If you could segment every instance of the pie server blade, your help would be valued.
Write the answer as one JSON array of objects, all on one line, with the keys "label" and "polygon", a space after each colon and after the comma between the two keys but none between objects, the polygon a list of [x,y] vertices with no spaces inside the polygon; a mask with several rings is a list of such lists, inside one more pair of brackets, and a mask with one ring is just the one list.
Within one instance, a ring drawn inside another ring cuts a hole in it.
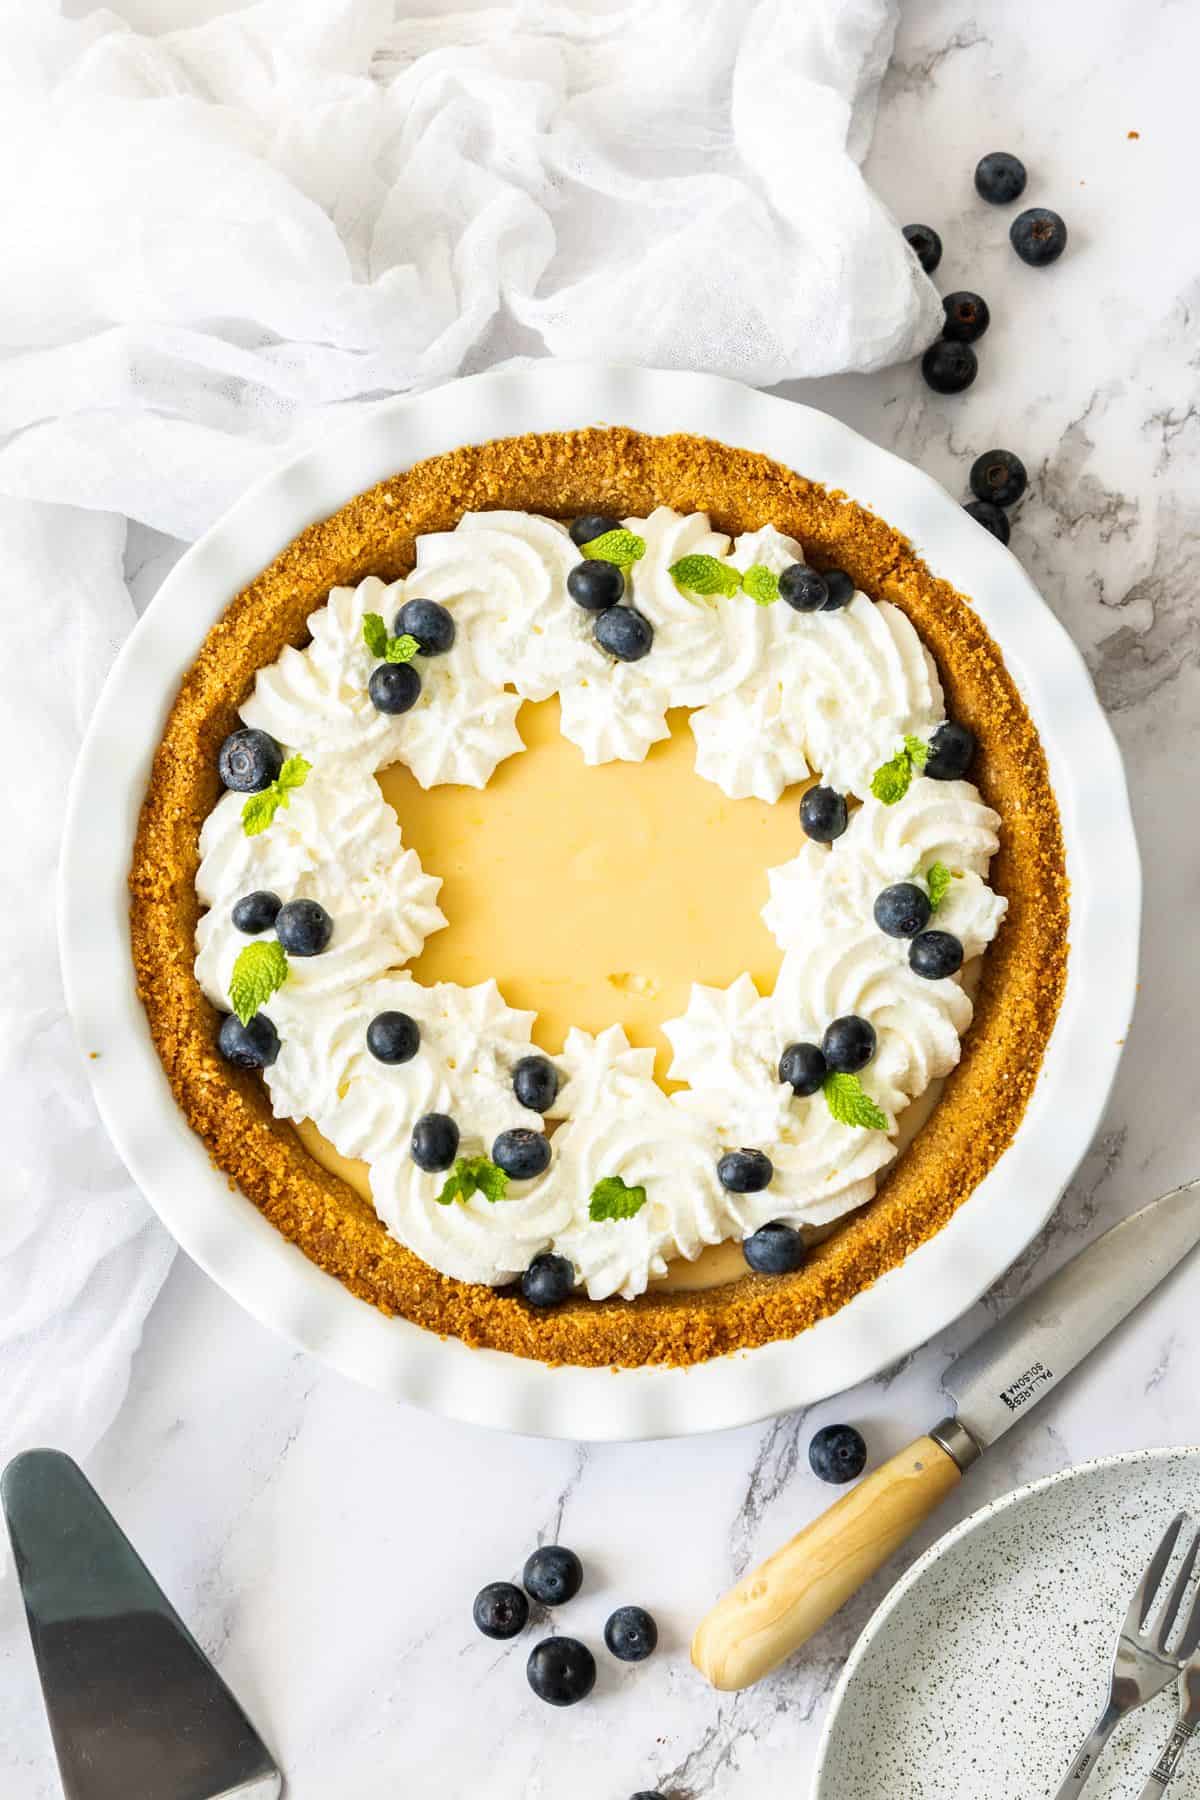
[{"label": "pie server blade", "polygon": [[0,1491],[66,1800],[270,1800],[282,1793],[281,1774],[256,1731],[76,1464],[60,1451],[32,1450],[11,1461],[0,1480]]}]

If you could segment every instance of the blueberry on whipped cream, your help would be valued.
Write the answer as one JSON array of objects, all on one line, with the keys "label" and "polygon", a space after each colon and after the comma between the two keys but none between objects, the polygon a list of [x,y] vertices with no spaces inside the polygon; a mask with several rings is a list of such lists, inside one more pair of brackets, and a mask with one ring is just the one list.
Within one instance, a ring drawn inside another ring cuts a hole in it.
[{"label": "blueberry on whipped cream", "polygon": [[594,629],[595,641],[606,653],[619,661],[629,663],[639,661],[649,653],[654,639],[654,627],[641,613],[628,606],[611,606],[597,617]]},{"label": "blueberry on whipped cream", "polygon": [[334,922],[327,910],[317,901],[310,899],[296,899],[281,906],[275,918],[275,930],[278,941],[291,956],[310,957],[322,954],[327,948],[333,935]]},{"label": "blueberry on whipped cream", "polygon": [[790,1086],[798,1097],[811,1096],[820,1090],[829,1069],[822,1051],[815,1043],[797,1042],[786,1047],[781,1056],[778,1067],[779,1080]]},{"label": "blueberry on whipped cream", "polygon": [[401,715],[411,710],[421,694],[421,678],[411,663],[391,663],[383,662],[374,669],[368,681],[368,693],[372,704],[378,712],[388,715]]},{"label": "blueberry on whipped cream", "polygon": [[378,1062],[390,1065],[405,1064],[417,1055],[421,1039],[420,1029],[416,1021],[406,1013],[396,1010],[389,1010],[378,1013],[370,1022],[366,1034],[367,1049]]},{"label": "blueberry on whipped cream", "polygon": [[551,1160],[551,1148],[548,1140],[542,1133],[526,1128],[517,1127],[500,1133],[492,1145],[492,1161],[512,1179],[522,1181],[531,1180],[545,1171]]},{"label": "blueberry on whipped cream", "polygon": [[278,778],[284,759],[280,744],[264,730],[245,728],[234,731],[223,741],[218,760],[218,769],[221,780],[226,788],[239,793],[255,793],[266,789]]},{"label": "blueberry on whipped cream", "polygon": [[239,932],[248,935],[260,934],[274,925],[282,904],[278,895],[265,890],[258,890],[240,898],[234,905],[231,912],[232,923]]},{"label": "blueberry on whipped cream", "polygon": [[774,1172],[772,1162],[761,1150],[744,1148],[728,1152],[721,1157],[717,1166],[718,1179],[723,1187],[733,1193],[746,1194],[760,1192],[770,1184]]},{"label": "blueberry on whipped cream", "polygon": [[544,1114],[554,1102],[560,1085],[558,1072],[553,1063],[545,1056],[533,1054],[519,1059],[513,1070],[513,1090],[518,1101],[527,1108]]},{"label": "blueberry on whipped cream", "polygon": [[801,825],[807,837],[817,843],[829,843],[840,837],[846,830],[849,817],[845,796],[830,787],[818,785],[807,789],[801,799],[799,811]]},{"label": "blueberry on whipped cream", "polygon": [[280,1041],[274,1024],[266,1014],[259,1012],[243,1024],[232,1012],[223,1018],[218,1035],[218,1048],[223,1058],[233,1066],[246,1070],[260,1070],[271,1066],[277,1059],[280,1048]]},{"label": "blueberry on whipped cream", "polygon": [[891,885],[880,892],[874,901],[873,916],[881,931],[894,938],[913,938],[928,924],[932,909],[930,898],[926,891],[911,881]]},{"label": "blueberry on whipped cream", "polygon": [[575,1284],[575,1272],[571,1263],[564,1257],[544,1251],[534,1258],[522,1275],[520,1285],[522,1296],[529,1304],[539,1308],[547,1308],[559,1305],[569,1297]]},{"label": "blueberry on whipped cream", "polygon": [[877,1046],[877,1035],[873,1026],[859,1015],[849,1014],[834,1019],[824,1032],[821,1048],[829,1069],[837,1073],[855,1073],[872,1060]]},{"label": "blueberry on whipped cream", "polygon": [[620,529],[620,522],[616,519],[603,515],[582,515],[573,521],[569,529],[569,535],[573,543],[579,547],[609,533]]},{"label": "blueberry on whipped cream", "polygon": [[429,1113],[419,1118],[413,1129],[411,1140],[411,1155],[417,1167],[427,1172],[441,1172],[451,1167],[457,1155],[460,1138],[459,1128],[453,1118],[441,1113]]},{"label": "blueberry on whipped cream", "polygon": [[913,938],[908,955],[909,966],[917,975],[930,980],[940,980],[952,976],[961,968],[964,958],[962,945],[959,939],[946,930],[926,930]]},{"label": "blueberry on whipped cream", "polygon": [[568,593],[578,606],[589,612],[601,612],[621,602],[625,591],[625,578],[620,568],[612,563],[598,558],[579,562],[569,573],[566,584]]},{"label": "blueberry on whipped cream", "polygon": [[416,640],[419,654],[428,657],[447,654],[453,646],[456,636],[455,622],[449,609],[437,602],[421,598],[407,599],[397,614],[394,623],[394,634],[397,638],[410,636]]}]

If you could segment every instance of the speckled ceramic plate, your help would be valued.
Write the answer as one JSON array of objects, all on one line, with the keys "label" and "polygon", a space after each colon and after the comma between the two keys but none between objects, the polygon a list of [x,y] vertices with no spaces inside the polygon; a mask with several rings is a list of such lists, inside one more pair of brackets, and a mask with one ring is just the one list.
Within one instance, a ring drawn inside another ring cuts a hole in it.
[{"label": "speckled ceramic plate", "polygon": [[[1015,1491],[972,1515],[931,1548],[892,1591],[860,1637],[835,1693],[818,1753],[812,1800],[1042,1800],[1054,1793],[1105,1699],[1113,1645],[1133,1588],[1171,1516],[1182,1508],[1200,1513],[1200,1448],[1141,1451],[1082,1465]],[[1087,1789],[1088,1800],[1136,1800],[1175,1720],[1174,1687],[1123,1722]],[[1178,1779],[1181,1793],[1200,1792],[1200,1748],[1194,1745]]]},{"label": "speckled ceramic plate", "polygon": [[[1000,1276],[1044,1224],[1098,1127],[1134,1003],[1140,912],[1140,869],[1120,756],[1078,651],[1015,558],[929,477],[822,412],[718,378],[682,372],[544,364],[472,377],[376,407],[255,487],[175,566],[121,653],[94,714],[69,796],[59,883],[59,919],[65,989],[101,1113],[130,1172],[187,1253],[252,1313],[352,1376],[390,1395],[454,1417],[516,1431],[582,1440],[669,1436],[738,1425],[823,1398],[874,1375],[950,1322]],[[136,994],[129,944],[127,874],[139,809],[168,706],[207,631],[236,595],[305,527],[415,460],[506,435],[616,423],[651,433],[686,431],[762,452],[869,507],[909,537],[931,568],[973,598],[1040,730],[1060,811],[1072,891],[1071,950],[1065,996],[1034,1093],[1012,1145],[942,1231],[850,1304],[798,1337],[688,1368],[559,1368],[446,1340],[376,1311],[304,1258],[214,1168],[174,1102]]]}]

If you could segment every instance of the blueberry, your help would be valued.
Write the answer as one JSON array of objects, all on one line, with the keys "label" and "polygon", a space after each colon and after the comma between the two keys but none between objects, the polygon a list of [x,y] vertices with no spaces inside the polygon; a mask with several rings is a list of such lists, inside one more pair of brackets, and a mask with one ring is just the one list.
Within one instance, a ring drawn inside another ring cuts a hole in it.
[{"label": "blueberry", "polygon": [[492,1161],[512,1178],[518,1180],[529,1180],[542,1173],[551,1161],[551,1149],[549,1141],[542,1133],[526,1128],[515,1128],[499,1133],[492,1146]]},{"label": "blueberry", "polygon": [[778,1074],[781,1082],[789,1084],[797,1096],[804,1097],[816,1093],[821,1087],[827,1072],[827,1067],[823,1053],[814,1043],[798,1042],[785,1047],[778,1066]]},{"label": "blueberry", "polygon": [[258,792],[270,786],[278,777],[284,761],[281,747],[268,733],[256,729],[244,728],[235,731],[224,740],[219,754],[218,769],[221,781],[228,790],[246,793]]},{"label": "blueberry", "polygon": [[857,1015],[851,1014],[834,1019],[824,1033],[821,1047],[830,1071],[841,1073],[853,1073],[866,1066],[875,1053],[877,1039],[875,1030],[869,1022]]},{"label": "blueberry", "polygon": [[520,1058],[513,1070],[513,1088],[515,1096],[521,1105],[544,1114],[556,1098],[559,1086],[559,1074],[553,1063],[544,1056],[533,1054]]},{"label": "blueberry", "polygon": [[1045,266],[1057,260],[1065,248],[1067,241],[1067,227],[1059,214],[1047,208],[1032,208],[1018,215],[1010,227],[1010,241],[1018,256],[1027,264],[1037,267]]},{"label": "blueberry", "polygon": [[817,571],[802,563],[793,563],[783,570],[779,577],[779,593],[789,606],[800,612],[813,612],[822,608],[828,597],[828,589],[824,577]]},{"label": "blueberry", "polygon": [[801,798],[799,810],[800,821],[805,834],[814,841],[823,843],[835,840],[846,831],[848,820],[848,812],[845,797],[834,789],[823,786],[809,787]]},{"label": "blueberry", "polygon": [[1023,494],[1027,485],[1027,475],[1024,465],[1016,455],[1004,449],[994,449],[986,452],[976,459],[970,470],[969,483],[974,496],[1003,507],[1012,506]]},{"label": "blueberry", "polygon": [[376,1060],[389,1065],[403,1064],[413,1059],[417,1053],[420,1042],[420,1030],[416,1020],[401,1011],[388,1010],[375,1015],[368,1024],[366,1035],[367,1048]]},{"label": "blueberry", "polygon": [[333,920],[323,906],[311,899],[299,899],[288,902],[280,908],[275,921],[275,931],[279,942],[289,954],[305,957],[321,954],[328,947],[334,928]]},{"label": "blueberry", "polygon": [[849,604],[855,593],[855,582],[846,572],[839,569],[830,569],[825,571],[823,577],[827,592],[827,596],[822,606],[821,611],[840,610]]},{"label": "blueberry", "polygon": [[531,1688],[540,1699],[554,1706],[571,1706],[586,1697],[595,1683],[596,1665],[591,1652],[580,1641],[567,1637],[551,1637],[536,1646],[530,1655],[527,1664],[527,1677]]},{"label": "blueberry", "polygon": [[435,1113],[424,1114],[416,1123],[411,1134],[411,1155],[418,1167],[427,1172],[438,1172],[450,1168],[457,1156],[460,1134],[454,1119],[445,1114]]},{"label": "blueberry", "polygon": [[604,1628],[605,1643],[611,1654],[619,1660],[632,1663],[644,1661],[652,1654],[658,1644],[658,1628],[653,1616],[643,1608],[635,1605],[625,1605],[616,1609],[609,1617]]},{"label": "blueberry", "polygon": [[1016,156],[1002,152],[993,152],[982,157],[976,167],[974,179],[976,189],[981,198],[992,204],[1010,204],[1018,198],[1025,189],[1027,177],[1025,167]]},{"label": "blueberry", "polygon": [[974,351],[969,344],[940,338],[925,351],[921,363],[922,374],[928,386],[938,393],[947,395],[959,393],[971,385],[976,377],[978,366]]},{"label": "blueberry", "polygon": [[234,905],[231,914],[232,923],[238,931],[248,935],[255,935],[267,930],[274,924],[282,904],[280,898],[270,891],[258,890],[240,898]]},{"label": "blueberry", "polygon": [[614,606],[597,616],[593,634],[599,647],[618,660],[629,662],[640,660],[651,650],[654,633],[651,623],[633,608],[622,606]]},{"label": "blueberry", "polygon": [[586,611],[601,612],[619,603],[625,591],[625,579],[621,569],[615,564],[599,559],[581,561],[567,575],[567,591],[571,598]]},{"label": "blueberry", "polygon": [[873,913],[875,922],[884,933],[895,938],[911,938],[924,929],[931,915],[931,905],[927,892],[910,882],[902,882],[890,886],[881,891],[874,902]]},{"label": "blueberry", "polygon": [[521,1277],[520,1286],[523,1297],[531,1305],[544,1308],[556,1306],[568,1298],[575,1284],[575,1269],[568,1259],[549,1252],[542,1252],[533,1259]]},{"label": "blueberry", "polygon": [[997,505],[989,501],[976,500],[966,504],[963,510],[977,523],[992,535],[1003,545],[1007,545],[1010,537],[1010,524],[1006,513]]},{"label": "blueberry", "polygon": [[933,274],[941,261],[943,248],[940,236],[931,226],[920,224],[911,224],[903,227],[903,235],[916,255],[924,271],[928,274]]},{"label": "blueberry", "polygon": [[909,966],[916,974],[931,980],[945,979],[957,972],[963,961],[963,946],[957,937],[950,933],[937,929],[924,931],[912,939],[909,950]]},{"label": "blueberry", "polygon": [[573,522],[569,529],[569,534],[573,542],[579,547],[609,532],[620,529],[620,521],[604,515],[582,515]]},{"label": "blueberry", "polygon": [[401,664],[382,662],[373,670],[368,683],[368,695],[376,710],[387,715],[400,715],[411,709],[419,697],[421,690],[420,676],[411,663]]},{"label": "blueberry", "polygon": [[456,629],[454,618],[445,606],[427,599],[413,598],[403,604],[396,616],[394,624],[395,636],[410,635],[417,640],[420,653],[426,656],[438,655],[449,651],[455,641]]},{"label": "blueberry", "polygon": [[865,1442],[860,1434],[853,1426],[834,1424],[821,1428],[814,1436],[809,1447],[809,1461],[814,1474],[824,1481],[835,1484],[843,1484],[855,1479],[861,1474],[865,1466],[867,1454]]},{"label": "blueberry", "polygon": [[766,1274],[782,1274],[792,1272],[800,1268],[806,1257],[806,1248],[802,1232],[778,1220],[764,1225],[743,1241],[743,1253],[748,1266],[756,1272]]},{"label": "blueberry", "polygon": [[936,730],[930,741],[928,754],[923,773],[929,778],[936,780],[949,780],[962,778],[966,774],[976,750],[976,738],[969,728],[947,720]]},{"label": "blueberry", "polygon": [[234,1014],[226,1015],[222,1021],[218,1036],[218,1048],[223,1058],[235,1067],[250,1070],[262,1069],[272,1065],[278,1056],[280,1045],[276,1028],[268,1016],[262,1012],[254,1014],[245,1026]]},{"label": "blueberry", "polygon": [[979,294],[963,290],[943,296],[944,322],[942,335],[945,339],[972,344],[985,333],[990,322],[990,311],[986,302]]},{"label": "blueberry", "polygon": [[555,1606],[567,1603],[579,1593],[583,1578],[582,1564],[575,1552],[561,1545],[543,1545],[532,1553],[525,1563],[522,1578],[524,1588],[533,1599],[546,1606]]},{"label": "blueberry", "polygon": [[718,1162],[717,1173],[722,1186],[733,1193],[753,1193],[761,1191],[769,1185],[774,1172],[770,1159],[761,1150],[743,1148],[725,1153]]},{"label": "blueberry", "polygon": [[477,1595],[473,1605],[473,1620],[478,1630],[489,1639],[506,1640],[518,1635],[527,1622],[529,1610],[528,1599],[520,1588],[510,1582],[492,1582],[483,1587]]}]

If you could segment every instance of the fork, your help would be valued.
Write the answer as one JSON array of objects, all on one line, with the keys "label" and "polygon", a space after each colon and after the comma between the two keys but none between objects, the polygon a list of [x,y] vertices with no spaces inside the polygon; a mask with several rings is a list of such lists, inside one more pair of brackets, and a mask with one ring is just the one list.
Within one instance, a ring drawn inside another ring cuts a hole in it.
[{"label": "fork", "polygon": [[1185,1748],[1200,1726],[1200,1653],[1193,1644],[1193,1653],[1180,1671],[1178,1682],[1178,1712],[1177,1721],[1138,1800],[1160,1800],[1172,1778]]},{"label": "fork", "polygon": [[[1116,1644],[1107,1702],[1057,1791],[1055,1800],[1076,1800],[1094,1772],[1103,1749],[1119,1722],[1165,1689],[1178,1677],[1182,1663],[1190,1658],[1200,1639],[1200,1592],[1193,1598],[1180,1640],[1173,1654],[1168,1646],[1200,1549],[1200,1531],[1194,1537],[1169,1593],[1153,1622],[1148,1618],[1188,1515],[1180,1512],[1169,1525],[1134,1592]],[[1162,1784],[1149,1786],[1149,1794],[1157,1800],[1163,1789]]]}]

